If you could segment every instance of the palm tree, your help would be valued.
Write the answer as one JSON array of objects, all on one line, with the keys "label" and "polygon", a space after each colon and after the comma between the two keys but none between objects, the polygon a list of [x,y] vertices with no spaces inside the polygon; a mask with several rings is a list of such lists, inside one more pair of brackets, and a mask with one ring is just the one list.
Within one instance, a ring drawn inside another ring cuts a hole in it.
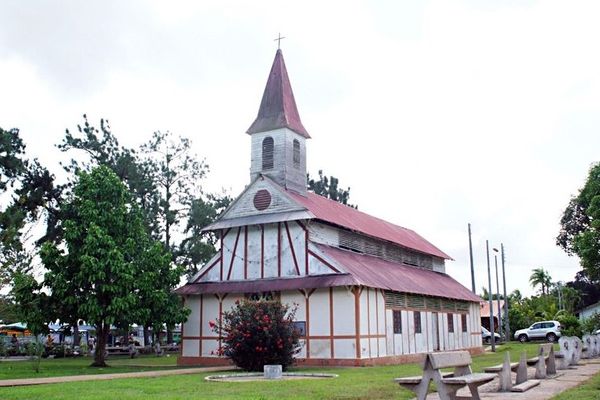
[{"label": "palm tree", "polygon": [[541,267],[533,269],[532,273],[529,279],[531,286],[534,287],[541,286],[542,295],[546,295],[552,283],[551,275]]}]

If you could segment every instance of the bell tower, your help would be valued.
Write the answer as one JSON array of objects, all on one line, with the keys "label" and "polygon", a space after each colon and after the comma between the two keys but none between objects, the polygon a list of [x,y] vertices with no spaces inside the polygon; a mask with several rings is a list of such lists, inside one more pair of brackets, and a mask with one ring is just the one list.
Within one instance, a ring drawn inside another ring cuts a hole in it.
[{"label": "bell tower", "polygon": [[302,124],[297,108],[281,50],[278,49],[270,72],[256,119],[247,131],[251,138],[251,180],[253,180],[260,174],[268,176],[283,187],[301,194],[306,195],[306,141],[310,136]]}]

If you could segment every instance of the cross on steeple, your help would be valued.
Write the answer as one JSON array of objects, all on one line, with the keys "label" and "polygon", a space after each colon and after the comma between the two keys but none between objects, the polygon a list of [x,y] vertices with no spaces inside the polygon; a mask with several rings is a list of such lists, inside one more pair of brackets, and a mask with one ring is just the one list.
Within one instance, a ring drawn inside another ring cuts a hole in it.
[{"label": "cross on steeple", "polygon": [[285,39],[285,37],[281,37],[281,35],[282,34],[278,33],[278,38],[274,39],[274,41],[278,41],[278,51],[280,48],[280,41],[283,39]]}]

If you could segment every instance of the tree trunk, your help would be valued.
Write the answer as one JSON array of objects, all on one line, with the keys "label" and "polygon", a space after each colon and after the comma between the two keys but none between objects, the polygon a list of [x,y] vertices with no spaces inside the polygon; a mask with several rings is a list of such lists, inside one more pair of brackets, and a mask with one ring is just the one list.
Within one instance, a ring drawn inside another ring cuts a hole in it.
[{"label": "tree trunk", "polygon": [[173,332],[172,327],[168,326],[167,327],[167,337],[166,344],[169,345],[173,343]]},{"label": "tree trunk", "polygon": [[76,347],[80,346],[80,338],[79,329],[77,321],[76,321],[73,326],[73,347]]},{"label": "tree trunk", "polygon": [[144,325],[143,329],[144,345],[146,347],[150,346],[150,336],[149,329],[147,325]]},{"label": "tree trunk", "polygon": [[109,331],[110,326],[104,323],[100,323],[96,326],[97,338],[97,342],[95,347],[94,358],[94,362],[90,365],[93,367],[107,367],[107,364],[105,362],[105,354],[107,338]]}]

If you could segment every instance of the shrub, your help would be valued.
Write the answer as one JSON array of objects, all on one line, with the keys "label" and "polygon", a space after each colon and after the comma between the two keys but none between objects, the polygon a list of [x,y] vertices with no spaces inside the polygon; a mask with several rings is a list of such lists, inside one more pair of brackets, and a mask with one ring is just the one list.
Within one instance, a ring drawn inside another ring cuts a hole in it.
[{"label": "shrub", "polygon": [[593,334],[596,330],[600,329],[600,314],[596,313],[593,314],[593,315],[583,320],[582,324],[582,329],[583,333],[588,334]]},{"label": "shrub", "polygon": [[275,364],[281,364],[284,370],[294,362],[294,356],[300,351],[299,334],[294,328],[293,321],[295,314],[296,308],[290,309],[289,305],[284,305],[279,301],[260,301],[243,300],[236,302],[232,309],[223,313],[221,322],[210,323],[213,330],[222,337],[222,346],[218,350],[218,354],[228,358],[237,366],[247,371],[262,371],[264,365]]},{"label": "shrub", "polygon": [[564,336],[574,336],[581,337],[582,335],[581,323],[577,317],[571,314],[567,314],[563,315],[557,316],[557,320],[561,323],[561,334]]}]

